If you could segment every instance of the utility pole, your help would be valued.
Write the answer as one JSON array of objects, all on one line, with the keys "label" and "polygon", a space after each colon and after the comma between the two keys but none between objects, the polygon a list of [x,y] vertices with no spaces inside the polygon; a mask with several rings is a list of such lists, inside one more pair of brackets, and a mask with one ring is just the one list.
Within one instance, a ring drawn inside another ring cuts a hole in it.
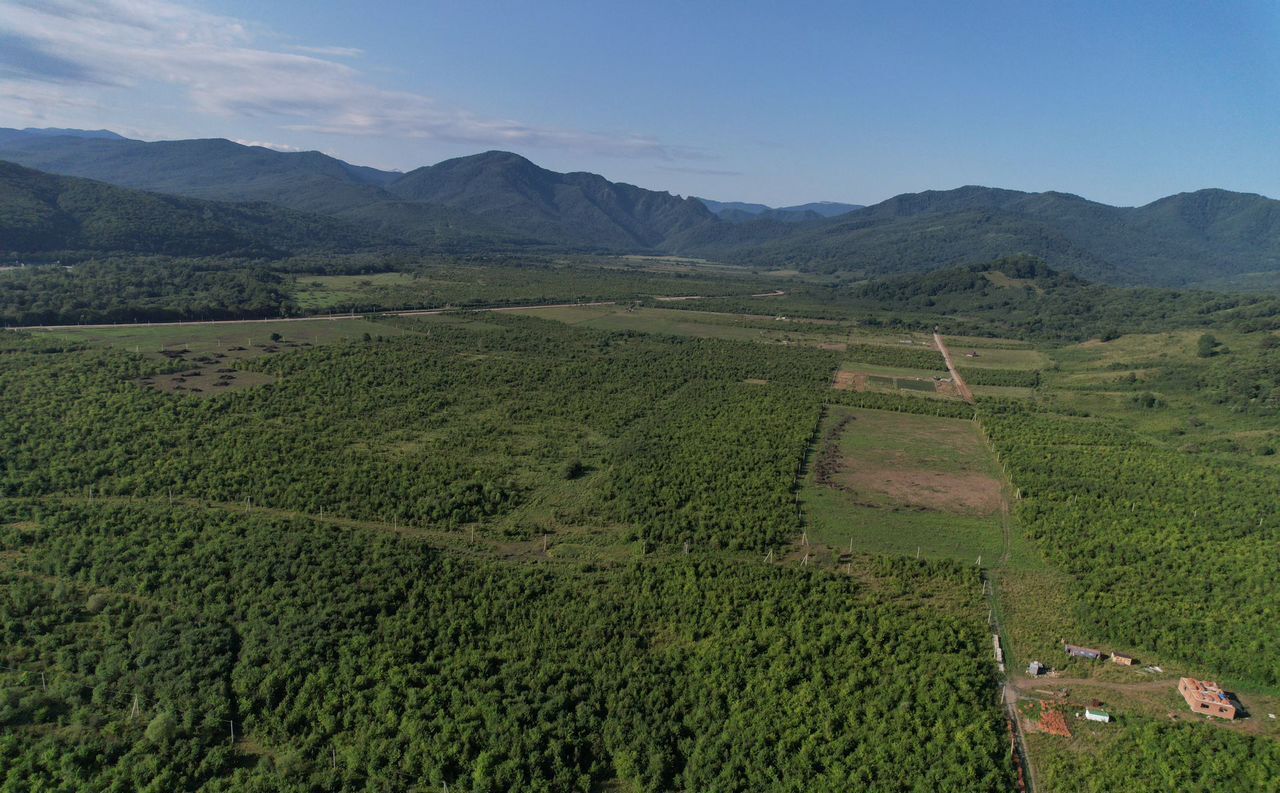
[{"label": "utility pole", "polygon": [[234,745],[235,741],[234,720],[229,720],[230,730],[231,743]]},{"label": "utility pole", "polygon": [[135,691],[133,698],[131,710],[130,715],[130,719],[133,719],[137,717],[139,710],[139,702],[138,695]]}]

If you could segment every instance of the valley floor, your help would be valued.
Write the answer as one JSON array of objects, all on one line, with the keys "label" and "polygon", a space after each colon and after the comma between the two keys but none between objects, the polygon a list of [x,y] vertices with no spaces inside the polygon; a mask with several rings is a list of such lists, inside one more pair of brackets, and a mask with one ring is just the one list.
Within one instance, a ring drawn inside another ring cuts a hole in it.
[{"label": "valley floor", "polygon": [[[1049,345],[812,315],[789,290],[740,289],[736,298],[579,302],[462,312],[431,309],[313,320],[47,328],[0,337],[0,436],[5,444],[0,523],[3,789],[306,790],[1012,790],[1269,790],[1280,777],[1279,648],[1268,624],[1274,601],[1276,469],[1247,445],[1265,442],[1267,421],[1219,409],[1195,391],[1154,375],[1194,363],[1195,332],[1154,341],[1135,334],[1098,344]],[[1179,709],[1178,676],[1219,679],[1248,707],[1248,720],[1210,724]],[[1062,640],[1139,657],[1134,668],[1066,658]],[[1223,559],[1189,585],[1184,558],[1208,548]],[[1136,408],[1145,387],[1162,388],[1160,409]],[[1083,707],[1106,707],[1111,724],[1076,718]],[[1035,659],[1053,670],[1033,680],[1022,671]],[[1217,644],[1203,642],[1202,624],[1220,625]],[[314,294],[351,286],[321,281]]]}]

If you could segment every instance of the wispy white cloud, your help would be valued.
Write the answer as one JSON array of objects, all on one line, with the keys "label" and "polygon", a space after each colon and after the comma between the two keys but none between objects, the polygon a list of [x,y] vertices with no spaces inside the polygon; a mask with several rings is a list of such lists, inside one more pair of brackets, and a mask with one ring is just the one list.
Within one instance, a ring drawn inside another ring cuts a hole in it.
[{"label": "wispy white cloud", "polygon": [[325,57],[332,57],[355,58],[363,55],[363,50],[358,48],[337,46],[314,46],[292,45],[287,48],[293,51],[313,55]]},{"label": "wispy white cloud", "polygon": [[93,106],[105,88],[140,89],[157,82],[178,88],[196,111],[213,117],[251,119],[277,124],[283,130],[350,136],[382,136],[500,147],[558,147],[621,157],[648,158],[667,161],[712,159],[708,153],[694,148],[670,145],[650,135],[559,129],[509,119],[487,118],[462,109],[445,107],[426,95],[380,88],[352,66],[334,59],[359,56],[359,49],[341,47],[271,46],[271,37],[239,19],[212,14],[165,0],[11,0],[0,5],[0,35],[22,45],[0,48],[0,112],[27,118],[54,117],[57,108]]},{"label": "wispy white cloud", "polygon": [[44,125],[55,125],[63,118],[84,116],[100,112],[102,108],[99,103],[77,91],[69,90],[63,86],[44,82],[35,82],[23,79],[0,79],[0,113],[16,120],[13,124]]}]

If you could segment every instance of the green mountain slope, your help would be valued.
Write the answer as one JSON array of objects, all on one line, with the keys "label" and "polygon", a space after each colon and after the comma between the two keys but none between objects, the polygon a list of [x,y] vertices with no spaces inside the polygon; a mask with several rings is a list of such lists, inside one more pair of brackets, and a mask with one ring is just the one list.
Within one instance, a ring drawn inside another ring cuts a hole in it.
[{"label": "green mountain slope", "polygon": [[986,258],[1028,253],[1087,278],[1111,283],[1185,286],[1246,273],[1280,272],[1280,202],[1257,195],[1208,190],[1171,196],[1138,208],[1113,207],[1063,193],[1028,193],[969,185],[955,190],[900,195],[876,205],[818,223],[754,228],[752,220],[731,230],[702,228],[674,242],[673,251],[715,256],[745,264],[790,267],[819,272],[848,271],[868,275],[930,270]]},{"label": "green mountain slope", "polygon": [[362,225],[377,234],[394,236],[422,245],[447,249],[518,244],[521,239],[461,211],[402,200],[381,188],[401,175],[353,165],[317,152],[281,152],[220,139],[147,142],[125,139],[86,138],[74,135],[35,134],[17,130],[0,130],[0,158],[44,171],[98,180],[120,186],[218,201],[263,201],[301,211],[329,215]]},{"label": "green mountain slope", "polygon": [[56,176],[0,161],[0,251],[7,253],[76,252],[111,253],[142,253],[191,256],[218,255],[273,257],[299,251],[364,249],[386,243],[358,227],[323,216],[301,213],[264,203],[230,204],[137,191],[80,178]]},{"label": "green mountain slope", "polygon": [[461,209],[534,238],[578,246],[619,249],[654,249],[675,233],[715,220],[710,211],[700,202],[608,180],[594,173],[558,173],[544,169],[524,158],[508,152],[494,151],[450,160],[409,172],[388,186],[390,192],[405,199]]}]

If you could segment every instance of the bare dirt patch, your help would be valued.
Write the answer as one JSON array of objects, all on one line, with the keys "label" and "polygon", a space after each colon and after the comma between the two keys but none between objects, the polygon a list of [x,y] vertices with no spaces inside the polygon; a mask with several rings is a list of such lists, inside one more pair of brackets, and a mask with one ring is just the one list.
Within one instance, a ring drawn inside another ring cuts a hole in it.
[{"label": "bare dirt patch", "polygon": [[823,350],[840,351],[846,351],[848,347],[847,343],[841,342],[825,342],[819,344],[818,347]]},{"label": "bare dirt patch", "polygon": [[833,388],[840,390],[866,391],[868,386],[867,375],[863,373],[848,371],[841,371],[836,374],[833,384]]},{"label": "bare dirt patch", "polygon": [[1001,487],[998,481],[987,475],[978,473],[942,472],[922,469],[868,468],[860,467],[855,463],[834,478],[838,485],[857,492],[882,494],[898,504],[932,510],[986,515],[998,512],[1001,504]]}]

